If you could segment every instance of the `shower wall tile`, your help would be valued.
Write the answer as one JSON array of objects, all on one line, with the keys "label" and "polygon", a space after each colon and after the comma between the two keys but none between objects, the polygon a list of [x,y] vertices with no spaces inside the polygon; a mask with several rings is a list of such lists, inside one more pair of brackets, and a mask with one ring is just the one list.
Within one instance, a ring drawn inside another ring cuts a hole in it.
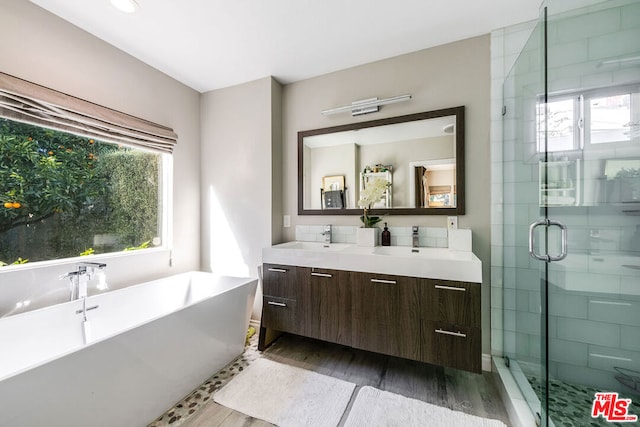
[{"label": "shower wall tile", "polygon": [[517,331],[522,333],[536,335],[540,335],[541,331],[540,318],[540,313],[532,313],[520,311],[516,310],[515,317],[517,324]]},{"label": "shower wall tile", "polygon": [[549,356],[551,361],[569,363],[582,366],[587,366],[589,361],[588,344],[579,342],[555,339],[549,339]]},{"label": "shower wall tile", "polygon": [[622,12],[621,13],[622,17],[621,26],[623,29],[636,28],[638,27],[638,22],[640,22],[640,3],[636,2],[635,4],[628,5],[622,8]]},{"label": "shower wall tile", "polygon": [[578,366],[573,364],[559,363],[553,363],[555,370],[554,376],[559,380],[575,384],[581,384],[594,387],[600,390],[613,390],[618,388],[619,384],[611,373],[597,369],[593,369],[588,367]]},{"label": "shower wall tile", "polygon": [[588,48],[589,59],[600,59],[609,58],[621,55],[625,55],[637,51],[637,42],[640,38],[640,29],[638,29],[636,23],[636,28],[595,37],[589,39],[589,50]]},{"label": "shower wall tile", "polygon": [[548,63],[555,67],[561,67],[566,65],[570,65],[587,61],[589,59],[590,45],[586,39],[581,39],[576,41],[558,44],[550,44],[548,54]]},{"label": "shower wall tile", "polygon": [[614,373],[614,367],[620,367],[629,369],[638,370],[638,366],[640,366],[640,352],[635,351],[623,350],[619,348],[604,347],[592,345],[589,345],[588,356],[588,366],[595,369],[606,370]]},{"label": "shower wall tile", "polygon": [[625,276],[621,277],[620,290],[621,294],[624,295],[627,299],[636,301],[640,300],[640,277],[636,276]]},{"label": "shower wall tile", "polygon": [[619,31],[621,27],[620,9],[609,9],[609,10],[577,16],[572,18],[563,19],[560,25],[555,25],[555,31],[552,32],[553,36],[549,40],[549,44],[561,43],[586,39]]},{"label": "shower wall tile", "polygon": [[620,346],[620,326],[615,324],[611,324],[586,320],[557,317],[557,330],[558,338],[565,340],[595,344],[605,346]]},{"label": "shower wall tile", "polygon": [[589,320],[599,321],[631,326],[640,326],[640,301],[628,301],[614,300],[602,298],[590,298],[589,303],[589,312],[588,316]]},{"label": "shower wall tile", "polygon": [[568,317],[578,319],[587,319],[588,315],[587,298],[584,296],[580,296],[573,294],[569,294],[551,293],[549,300],[549,314],[555,316]]},{"label": "shower wall tile", "polygon": [[621,348],[636,351],[640,351],[640,327],[634,326],[621,326]]}]

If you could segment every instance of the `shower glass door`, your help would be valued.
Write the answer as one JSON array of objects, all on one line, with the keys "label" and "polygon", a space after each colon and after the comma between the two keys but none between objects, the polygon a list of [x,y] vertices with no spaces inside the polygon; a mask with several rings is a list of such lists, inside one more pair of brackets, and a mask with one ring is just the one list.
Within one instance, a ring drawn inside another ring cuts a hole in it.
[{"label": "shower glass door", "polygon": [[640,422],[624,423],[626,417],[640,416],[640,2],[636,0],[610,0],[567,11],[567,1],[548,0],[543,8],[543,16],[505,83],[504,220],[505,247],[504,263],[505,349],[511,369],[533,411],[539,413],[542,425],[568,426],[635,425]]}]

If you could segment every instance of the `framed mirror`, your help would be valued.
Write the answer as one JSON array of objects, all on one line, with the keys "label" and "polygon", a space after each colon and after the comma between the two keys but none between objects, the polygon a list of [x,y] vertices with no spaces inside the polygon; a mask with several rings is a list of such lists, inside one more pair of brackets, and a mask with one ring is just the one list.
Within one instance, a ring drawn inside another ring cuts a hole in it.
[{"label": "framed mirror", "polygon": [[388,182],[388,188],[382,199],[371,208],[372,214],[441,215],[461,215],[465,213],[464,181],[464,153],[465,131],[464,106],[402,116],[298,132],[298,215],[362,215],[362,209],[358,204],[361,193],[372,182],[382,179]]}]

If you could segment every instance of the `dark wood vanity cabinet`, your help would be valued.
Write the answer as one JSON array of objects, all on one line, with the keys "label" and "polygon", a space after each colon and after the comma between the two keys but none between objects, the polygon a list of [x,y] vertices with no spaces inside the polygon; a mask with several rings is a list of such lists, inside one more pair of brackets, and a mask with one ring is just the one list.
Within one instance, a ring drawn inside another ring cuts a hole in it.
[{"label": "dark wood vanity cabinet", "polygon": [[263,309],[259,348],[265,349],[266,329],[292,333],[384,354],[481,373],[480,284],[469,283],[304,267],[263,264]]}]

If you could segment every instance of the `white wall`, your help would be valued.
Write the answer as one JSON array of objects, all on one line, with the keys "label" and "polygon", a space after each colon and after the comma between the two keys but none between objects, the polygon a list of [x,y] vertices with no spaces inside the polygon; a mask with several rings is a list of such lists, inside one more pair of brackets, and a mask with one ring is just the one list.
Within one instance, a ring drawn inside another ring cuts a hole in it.
[{"label": "white wall", "polygon": [[[173,128],[180,138],[173,157],[173,185],[176,190],[173,199],[172,221],[174,232],[171,266],[168,252],[139,254],[107,259],[107,275],[112,289],[167,274],[199,268],[200,239],[199,108],[199,93],[183,85],[132,57],[27,1],[21,0],[2,0],[0,20],[0,71],[34,82],[65,93]],[[68,298],[67,282],[58,281],[58,275],[73,269],[73,263],[16,269],[8,266],[0,272],[0,317],[21,299],[30,299],[34,302],[31,307]]]},{"label": "white wall", "polygon": [[[284,229],[283,240],[294,240],[295,226],[301,224],[361,225],[357,216],[297,216],[297,132],[307,130],[465,105],[466,109],[466,215],[459,217],[459,227],[473,229],[473,250],[483,263],[482,320],[484,353],[490,353],[490,211],[489,132],[490,64],[489,35],[473,38],[380,61],[320,76],[285,86],[283,92],[283,193],[284,197],[283,214],[291,216],[292,227]],[[407,102],[383,106],[378,113],[351,118],[348,113],[325,116],[319,112],[324,109],[349,104],[353,101],[377,96],[383,98],[407,93],[413,94],[413,99]],[[390,215],[384,218],[392,226],[414,226],[446,227],[446,217],[435,215],[412,216]]]},{"label": "white wall", "polygon": [[[257,268],[262,262],[262,248],[272,244],[274,235],[278,239],[282,221],[281,216],[277,214],[277,222],[272,221],[272,212],[280,212],[278,172],[280,168],[279,131],[281,119],[279,112],[279,102],[272,102],[272,98],[279,99],[280,86],[270,76],[262,79],[236,86],[208,92],[202,95],[201,110],[201,128],[202,146],[201,163],[202,203],[202,269],[224,274],[257,277]],[[258,291],[253,317],[260,318],[261,296]]]}]

